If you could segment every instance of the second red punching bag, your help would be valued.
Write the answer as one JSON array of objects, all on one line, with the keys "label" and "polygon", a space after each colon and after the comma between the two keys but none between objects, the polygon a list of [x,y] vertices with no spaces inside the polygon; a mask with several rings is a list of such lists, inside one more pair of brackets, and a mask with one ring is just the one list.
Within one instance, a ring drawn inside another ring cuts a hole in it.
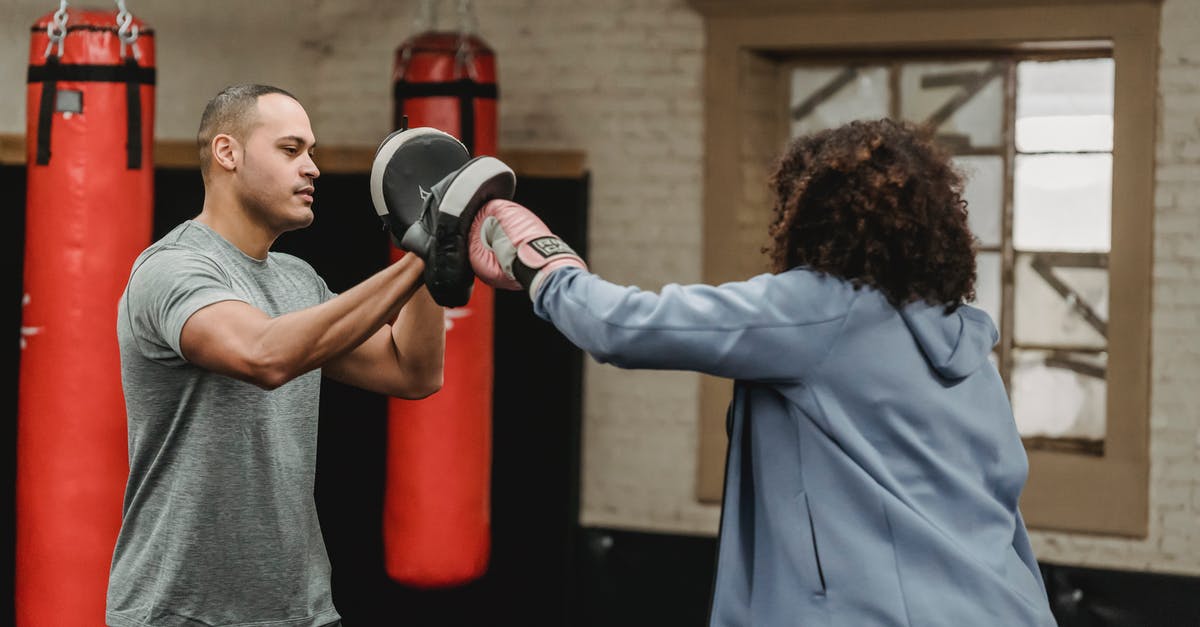
[{"label": "second red punching bag", "polygon": [[[490,549],[490,505],[493,289],[476,280],[471,299],[465,307],[446,310],[447,332],[443,390],[422,401],[389,400],[388,471],[384,515],[384,541],[386,570],[393,579],[408,585],[425,588],[459,585],[479,577],[486,571]],[[465,33],[425,32],[404,41],[397,53],[395,73],[395,105],[397,129],[406,115],[409,127],[435,127],[458,137],[474,156],[496,154],[497,93],[494,54],[480,38]]]},{"label": "second red punching bag", "polygon": [[33,30],[27,92],[27,202],[17,448],[16,620],[19,627],[103,625],[109,567],[120,524],[123,493],[128,473],[126,421],[116,334],[117,304],[134,259],[149,243],[152,228],[153,184],[152,146],[155,69],[153,33],[127,13],[68,10],[64,9],[37,20]]}]

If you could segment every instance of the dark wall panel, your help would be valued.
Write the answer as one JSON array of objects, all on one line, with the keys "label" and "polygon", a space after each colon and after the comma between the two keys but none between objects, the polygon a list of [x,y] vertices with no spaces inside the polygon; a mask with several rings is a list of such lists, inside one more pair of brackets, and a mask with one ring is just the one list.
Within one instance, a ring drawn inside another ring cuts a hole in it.
[{"label": "dark wall panel", "polygon": [[[6,339],[0,342],[0,358],[10,366],[0,368],[0,372],[18,373],[20,357],[18,337],[21,320],[25,217],[26,171],[24,167],[0,166],[0,190],[4,190],[0,202],[0,286],[2,292],[0,316]],[[0,416],[5,417],[0,426],[0,530],[0,625],[11,624],[15,621],[14,597],[16,444],[18,376],[9,376],[0,381]]]}]

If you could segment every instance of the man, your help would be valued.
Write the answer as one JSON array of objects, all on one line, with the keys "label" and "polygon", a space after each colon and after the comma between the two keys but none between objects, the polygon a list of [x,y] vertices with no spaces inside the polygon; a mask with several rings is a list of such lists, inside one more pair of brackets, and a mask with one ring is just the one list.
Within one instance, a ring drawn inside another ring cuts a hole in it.
[{"label": "man", "polygon": [[312,158],[316,140],[303,106],[285,90],[261,85],[238,85],[223,90],[206,106],[197,136],[206,197],[200,215],[179,225],[137,258],[119,305],[118,334],[129,425],[130,474],[109,583],[106,619],[111,627],[240,626],[318,627],[339,622],[330,593],[330,570],[313,498],[320,375],[383,394],[418,400],[441,387],[444,345],[443,311],[422,285],[426,265],[435,266],[429,245],[392,264],[336,297],[306,262],[269,250],[280,234],[310,225],[318,169]]},{"label": "man", "polygon": [[999,335],[987,314],[963,303],[974,298],[974,253],[959,176],[928,133],[894,121],[859,122],[795,140],[774,173],[775,210],[769,250],[774,272],[722,286],[668,285],[658,294],[604,282],[530,212],[509,201],[492,201],[479,212],[471,232],[471,261],[479,277],[495,286],[529,291],[535,312],[600,361],[621,367],[693,370],[736,380],[728,421],[730,442],[710,625],[722,627],[824,626],[1051,627],[1055,624],[1017,503],[1027,475],[1027,461],[1000,376],[987,358]]}]

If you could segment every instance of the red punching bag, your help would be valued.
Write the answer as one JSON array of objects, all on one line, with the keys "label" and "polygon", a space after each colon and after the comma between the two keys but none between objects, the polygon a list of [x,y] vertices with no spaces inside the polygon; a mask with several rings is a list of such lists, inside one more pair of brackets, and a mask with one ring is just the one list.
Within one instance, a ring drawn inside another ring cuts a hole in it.
[{"label": "red punching bag", "polygon": [[[465,307],[446,310],[447,332],[443,389],[420,402],[390,399],[388,464],[384,514],[384,547],[387,572],[395,581],[421,588],[453,586],[469,582],[486,572],[490,547],[490,502],[493,290],[476,279],[471,299]],[[496,154],[496,92],[495,55],[480,38],[466,33],[424,32],[405,41],[398,50],[394,78],[396,128],[406,115],[410,127],[435,127],[458,137],[474,156]],[[401,253],[393,248],[393,259]]]},{"label": "red punching bag", "polygon": [[117,304],[135,257],[149,244],[152,226],[153,188],[152,147],[155,72],[153,34],[127,12],[67,10],[63,1],[59,11],[40,17],[33,29],[27,89],[27,202],[17,448],[17,526],[15,598],[18,627],[103,625],[109,567],[121,520],[123,492],[128,473],[126,419],[116,335]]}]

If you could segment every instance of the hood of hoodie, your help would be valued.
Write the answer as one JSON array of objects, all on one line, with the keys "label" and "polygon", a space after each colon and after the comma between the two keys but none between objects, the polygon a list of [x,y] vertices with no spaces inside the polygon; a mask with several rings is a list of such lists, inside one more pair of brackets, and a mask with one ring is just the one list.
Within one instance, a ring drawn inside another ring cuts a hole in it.
[{"label": "hood of hoodie", "polygon": [[941,376],[952,379],[958,379],[968,376],[982,366],[999,338],[998,330],[986,312],[964,304],[950,314],[944,313],[944,306],[917,302],[904,306],[900,312],[908,328],[917,341],[929,363]]}]

